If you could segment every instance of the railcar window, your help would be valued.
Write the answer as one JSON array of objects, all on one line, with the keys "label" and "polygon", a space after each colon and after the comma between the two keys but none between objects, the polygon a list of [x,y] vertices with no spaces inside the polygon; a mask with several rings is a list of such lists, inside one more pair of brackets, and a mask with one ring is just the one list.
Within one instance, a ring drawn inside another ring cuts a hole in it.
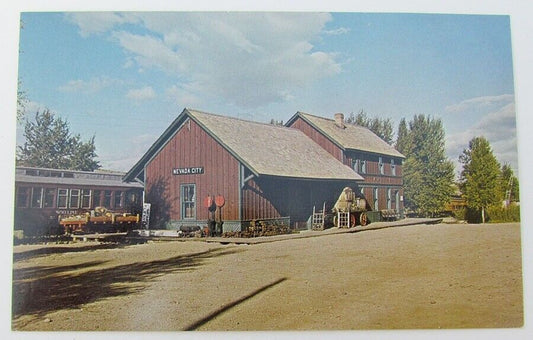
[{"label": "railcar window", "polygon": [[123,192],[119,191],[115,191],[114,196],[114,207],[116,208],[120,208],[122,207],[123,197]]},{"label": "railcar window", "polygon": [[108,208],[112,208],[111,204],[112,202],[112,191],[108,190],[105,190],[104,195],[104,207]]},{"label": "railcar window", "polygon": [[41,208],[42,206],[42,202],[43,188],[41,187],[34,187],[33,186],[32,191],[31,208]]},{"label": "railcar window", "polygon": [[69,207],[72,208],[79,208],[80,200],[80,190],[78,189],[71,189],[70,192],[70,198]]},{"label": "railcar window", "polygon": [[30,187],[18,187],[17,189],[16,202],[16,206],[20,208],[24,208],[28,207],[28,200]]},{"label": "railcar window", "polygon": [[81,208],[91,208],[91,204],[90,206],[91,200],[91,190],[87,189],[82,189],[81,192]]},{"label": "railcar window", "polygon": [[93,193],[93,207],[97,207],[102,205],[101,202],[101,190],[94,190]]},{"label": "railcar window", "polygon": [[46,188],[44,194],[44,208],[50,208],[54,206],[54,202],[55,194],[56,190],[52,188]]},{"label": "railcar window", "polygon": [[58,189],[58,199],[57,204],[58,208],[62,208],[64,209],[68,207],[67,203],[68,199],[68,189]]}]

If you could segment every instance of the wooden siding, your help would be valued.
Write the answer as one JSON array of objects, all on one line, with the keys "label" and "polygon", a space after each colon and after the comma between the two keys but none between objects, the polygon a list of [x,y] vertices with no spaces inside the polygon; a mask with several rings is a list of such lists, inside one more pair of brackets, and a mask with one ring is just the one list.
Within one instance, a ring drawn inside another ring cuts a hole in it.
[{"label": "wooden siding", "polygon": [[[196,220],[208,220],[208,211],[203,202],[208,195],[223,195],[225,199],[225,205],[222,210],[222,220],[239,220],[239,162],[222,146],[197,124],[189,118],[177,132],[146,166],[146,194],[148,202],[163,205],[170,220],[182,220],[180,202],[180,188],[182,184],[196,184],[195,211]],[[174,168],[203,167],[203,174],[174,175],[172,172]]]},{"label": "wooden siding", "polygon": [[313,206],[321,209],[325,201],[328,207],[332,207],[345,186],[354,187],[358,184],[350,181],[330,181],[308,180],[287,179],[272,177],[260,177],[248,181],[243,190],[243,220],[267,218],[290,217],[292,225],[296,222],[305,222],[312,213]]},{"label": "wooden siding", "polygon": [[305,121],[301,117],[297,117],[292,123],[290,127],[298,129],[301,131],[324,149],[331,154],[336,158],[342,162],[343,162],[344,158],[342,149],[317,130],[312,126]]}]

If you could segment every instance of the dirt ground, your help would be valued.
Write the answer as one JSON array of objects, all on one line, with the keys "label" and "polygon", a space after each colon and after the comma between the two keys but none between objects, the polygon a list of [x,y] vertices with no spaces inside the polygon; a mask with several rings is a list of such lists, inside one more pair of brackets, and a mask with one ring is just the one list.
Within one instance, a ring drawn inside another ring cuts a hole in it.
[{"label": "dirt ground", "polygon": [[408,226],[251,245],[225,245],[200,241],[157,242],[135,245],[100,244],[91,242],[42,246],[14,246],[12,330],[31,331],[78,331],[281,330],[330,330],[452,328],[497,328],[522,327],[523,317],[520,224],[471,225],[454,224]]}]

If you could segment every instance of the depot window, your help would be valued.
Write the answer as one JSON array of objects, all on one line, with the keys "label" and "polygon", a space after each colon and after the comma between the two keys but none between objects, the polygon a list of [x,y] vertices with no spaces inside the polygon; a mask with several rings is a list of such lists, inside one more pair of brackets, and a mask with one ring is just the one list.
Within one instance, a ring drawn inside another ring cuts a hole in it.
[{"label": "depot window", "polygon": [[196,219],[195,198],[195,184],[182,184],[181,187],[181,193],[180,197],[181,205],[181,215],[183,219]]}]

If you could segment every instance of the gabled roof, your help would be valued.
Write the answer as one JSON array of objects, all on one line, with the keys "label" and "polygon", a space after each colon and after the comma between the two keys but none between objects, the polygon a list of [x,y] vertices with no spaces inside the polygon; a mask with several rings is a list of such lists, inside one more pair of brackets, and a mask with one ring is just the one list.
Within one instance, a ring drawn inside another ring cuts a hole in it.
[{"label": "gabled roof", "polygon": [[296,129],[264,123],[260,123],[203,112],[186,108],[166,130],[132,169],[125,175],[124,180],[131,181],[139,177],[148,163],[184,123],[189,119],[193,120],[256,176],[275,176],[292,178],[334,180],[362,180],[364,179],[347,166],[343,164],[300,131]]},{"label": "gabled roof", "polygon": [[344,150],[351,150],[368,152],[401,158],[406,157],[375,134],[370,130],[364,127],[352,124],[345,124],[345,128],[340,128],[336,125],[334,120],[317,116],[302,112],[297,112],[294,116],[290,118],[286,125],[289,126],[299,117],[312,126],[339,147]]}]

